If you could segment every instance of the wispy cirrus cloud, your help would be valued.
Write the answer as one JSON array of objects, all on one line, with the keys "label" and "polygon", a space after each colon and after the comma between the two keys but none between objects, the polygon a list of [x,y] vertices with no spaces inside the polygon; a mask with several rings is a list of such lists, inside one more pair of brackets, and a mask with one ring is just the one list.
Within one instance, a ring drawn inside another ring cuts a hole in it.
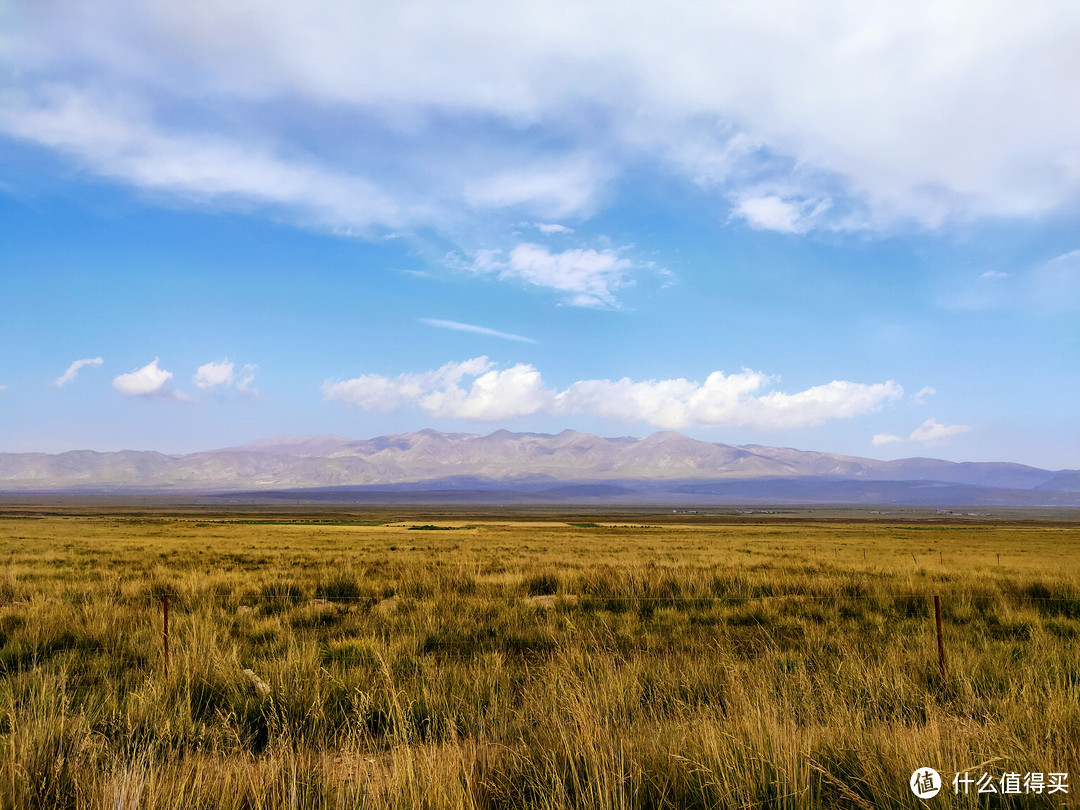
[{"label": "wispy cirrus cloud", "polygon": [[1033,275],[1032,292],[1033,303],[1044,311],[1060,311],[1080,308],[1080,248],[1056,257],[1035,270]]},{"label": "wispy cirrus cloud", "polygon": [[464,332],[513,341],[536,344],[536,340],[530,338],[485,327],[448,320],[425,318],[418,318],[419,322],[438,328]]},{"label": "wispy cirrus cloud", "polygon": [[265,143],[238,140],[219,134],[162,127],[143,110],[70,87],[50,87],[35,96],[0,97],[0,131],[56,149],[95,173],[146,189],[174,194],[196,204],[215,204],[229,208],[259,205],[292,212],[303,222],[324,227],[343,228],[395,227],[408,218],[398,204],[382,193],[372,181],[336,166],[321,165],[314,159],[281,156]]},{"label": "wispy cirrus cloud", "polygon": [[760,194],[751,193],[742,195],[736,200],[732,213],[732,218],[741,219],[753,228],[792,234],[805,234],[820,224],[823,216],[833,205],[830,199],[812,199],[786,198],[775,193]]},{"label": "wispy cirrus cloud", "polygon": [[433,416],[489,421],[538,414],[586,414],[628,422],[642,422],[671,430],[693,426],[740,427],[768,430],[789,429],[819,424],[832,419],[847,419],[879,409],[882,405],[903,395],[903,388],[893,381],[870,384],[835,381],[794,393],[768,390],[775,381],[770,376],[750,370],[728,375],[717,370],[700,383],[683,378],[660,380],[581,380],[560,391],[546,387],[538,370],[527,363],[500,370],[485,356],[458,363],[449,363],[433,371],[392,376],[370,374],[343,381],[327,381],[323,387],[324,398],[371,410],[390,411],[413,405]]},{"label": "wispy cirrus cloud", "polygon": [[258,395],[258,392],[253,385],[256,373],[259,367],[258,365],[249,363],[242,366],[235,384],[238,391],[244,394]]},{"label": "wispy cirrus cloud", "polygon": [[521,243],[507,253],[491,250],[478,251],[471,269],[477,273],[495,273],[502,279],[516,279],[533,286],[550,289],[563,293],[567,304],[583,307],[614,307],[618,305],[617,292],[630,283],[629,277],[634,263],[614,249],[570,249],[556,253],[544,246],[532,243]]},{"label": "wispy cirrus cloud", "polygon": [[55,380],[54,384],[58,387],[62,387],[74,380],[81,369],[85,367],[100,367],[103,363],[103,357],[98,357],[82,359],[72,362],[63,374]]},{"label": "wispy cirrus cloud", "polygon": [[928,398],[936,394],[936,389],[927,385],[913,395],[912,399],[916,404],[921,405],[925,404]]},{"label": "wispy cirrus cloud", "polygon": [[947,306],[970,310],[1023,310],[1045,314],[1066,312],[1080,309],[1080,248],[1028,267],[1019,268],[1011,272],[988,270],[964,282],[957,291],[951,291],[941,298]]},{"label": "wispy cirrus cloud", "polygon": [[545,235],[560,234],[573,234],[575,230],[561,224],[551,223],[532,223],[532,226]]},{"label": "wispy cirrus cloud", "polygon": [[[580,156],[548,161],[539,161],[530,166],[509,168],[468,182],[463,189],[465,202],[476,209],[515,209],[523,206],[555,218],[591,213],[606,171],[598,160]],[[542,233],[568,232],[559,229],[545,231],[545,226],[538,226]]]}]

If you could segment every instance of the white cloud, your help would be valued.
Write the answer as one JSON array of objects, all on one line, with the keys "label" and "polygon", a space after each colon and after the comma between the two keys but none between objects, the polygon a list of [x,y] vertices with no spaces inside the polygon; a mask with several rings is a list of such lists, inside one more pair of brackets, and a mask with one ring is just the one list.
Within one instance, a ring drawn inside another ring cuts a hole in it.
[{"label": "white cloud", "polygon": [[[1080,58],[1075,47],[1080,7],[1069,3],[1027,4],[996,0],[983,3],[811,4],[774,0],[750,4],[702,4],[686,0],[643,6],[628,15],[615,3],[412,2],[389,4],[224,0],[206,6],[174,0],[77,4],[26,3],[7,26],[0,59],[12,90],[0,96],[0,130],[71,155],[93,171],[141,187],[230,203],[285,205],[300,219],[350,229],[382,223],[426,224],[462,209],[532,206],[557,219],[560,211],[590,211],[617,172],[659,162],[716,191],[761,227],[879,228],[908,220],[928,227],[979,216],[1037,216],[1070,205],[1080,192]],[[835,207],[811,222],[788,207],[829,197]],[[758,191],[763,181],[787,189],[770,201]],[[201,137],[178,122],[202,122],[216,138]]]},{"label": "white cloud", "polygon": [[1080,307],[1080,250],[1075,250],[1052,259],[1032,274],[1032,303],[1038,308],[1044,311],[1061,311]]},{"label": "white cloud", "polygon": [[936,394],[936,389],[926,386],[921,389],[912,396],[915,403],[921,405],[925,404],[927,398]]},{"label": "white cloud", "polygon": [[433,416],[486,421],[512,418],[536,413],[548,407],[551,399],[551,393],[544,389],[540,373],[528,364],[517,364],[505,370],[489,370],[476,377],[467,391],[457,385],[447,386],[434,390],[420,400],[420,407]]},{"label": "white cloud", "polygon": [[542,165],[504,170],[467,183],[464,189],[464,199],[473,208],[506,208],[525,206],[543,216],[560,217],[588,212],[593,205],[603,173],[595,162],[582,158],[574,158],[551,165]]},{"label": "white cloud", "polygon": [[930,418],[912,432],[909,436],[909,440],[930,444],[936,443],[953,436],[968,432],[972,429],[965,425],[949,425],[938,423],[935,419]]},{"label": "white cloud", "polygon": [[64,373],[55,380],[55,386],[61,387],[74,380],[80,369],[87,366],[94,367],[100,367],[103,363],[103,357],[99,357],[82,359],[72,362]]},{"label": "white cloud", "polygon": [[507,333],[485,327],[469,324],[446,320],[426,318],[420,318],[419,321],[428,325],[454,331],[460,331],[514,341],[534,344],[538,342],[533,339],[515,334]]},{"label": "white cloud", "polygon": [[[499,372],[485,356],[458,363],[449,363],[434,371],[390,377],[372,374],[338,382],[327,381],[323,387],[323,397],[368,409],[390,411],[413,403],[432,416],[485,420],[503,419],[540,413],[559,414],[583,414],[630,422],[643,422],[670,429],[698,426],[741,427],[769,430],[803,427],[838,418],[850,418],[879,409],[885,402],[902,397],[903,389],[893,381],[871,384],[836,381],[792,394],[762,391],[773,381],[769,376],[749,370],[729,375],[714,371],[703,384],[682,379],[635,381],[629,379],[578,381],[560,393],[544,386],[540,372],[531,365],[519,364]],[[474,378],[468,386],[462,383],[466,377]]]},{"label": "white cloud", "polygon": [[742,427],[771,430],[804,427],[835,418],[848,418],[878,409],[884,402],[902,396],[902,388],[893,381],[870,385],[841,381],[816,386],[794,394],[780,392],[758,393],[772,381],[767,375],[749,370],[729,375],[716,371],[699,384],[682,379],[636,382],[626,378],[617,381],[593,380],[577,382],[558,396],[557,410],[569,413],[588,413],[624,421],[644,421],[661,427],[674,429],[695,426]]},{"label": "white cloud", "polygon": [[232,362],[227,360],[209,362],[199,367],[193,377],[194,384],[201,389],[207,389],[222,386],[231,386],[234,381],[234,366]]},{"label": "white cloud", "polygon": [[1073,268],[1080,264],[1080,248],[1058,256],[1048,262],[1048,266],[1064,266]]},{"label": "white cloud", "polygon": [[905,441],[902,437],[890,434],[874,434],[872,438],[872,444],[875,446]]},{"label": "white cloud", "polygon": [[547,235],[554,234],[573,234],[575,230],[560,224],[540,223],[533,223],[533,227],[537,228],[542,233]]},{"label": "white cloud", "polygon": [[1037,265],[1019,269],[1011,273],[999,271],[986,271],[958,291],[943,297],[943,302],[950,306],[975,310],[1021,310],[1045,315],[1080,310],[1080,248],[1063,254]]},{"label": "white cloud", "polygon": [[950,437],[971,431],[971,427],[964,425],[949,425],[938,423],[935,419],[929,418],[906,438],[890,434],[875,434],[872,439],[873,446],[879,446],[884,444],[908,441],[930,444],[936,444]]},{"label": "white cloud", "polygon": [[[449,363],[434,371],[390,377],[372,374],[339,382],[327,381],[323,386],[323,397],[328,400],[337,400],[370,410],[391,411],[408,404],[415,404],[432,416],[461,418],[484,421],[511,418],[535,413],[546,407],[550,400],[550,393],[544,390],[539,372],[529,365],[519,364],[503,371],[494,370],[488,358],[482,356],[459,363]],[[473,378],[467,390],[459,385],[465,377]]]},{"label": "white cloud", "polygon": [[800,234],[809,230],[810,226],[804,211],[805,205],[786,201],[775,195],[768,195],[760,197],[746,197],[737,204],[734,210],[734,215],[743,219],[752,227],[758,229]]},{"label": "white cloud", "polygon": [[611,307],[617,305],[616,292],[628,283],[627,277],[633,265],[630,260],[620,256],[616,250],[570,249],[554,254],[545,247],[530,243],[522,243],[513,248],[505,259],[499,251],[478,251],[472,270],[479,272],[497,272],[502,279],[519,279],[532,285],[556,290],[567,294],[567,302],[575,306],[596,307]]},{"label": "white cloud", "polygon": [[227,359],[212,361],[202,365],[196,371],[193,377],[193,382],[199,388],[205,390],[219,388],[235,387],[240,393],[251,395],[258,394],[253,385],[258,366],[254,364],[244,364],[237,375],[234,363]]},{"label": "white cloud", "polygon": [[0,132],[48,146],[70,156],[97,173],[147,189],[168,192],[195,202],[247,207],[252,203],[291,210],[304,222],[332,228],[367,228],[374,225],[393,226],[406,219],[397,206],[368,179],[310,160],[298,160],[277,155],[264,144],[253,141],[240,142],[217,134],[173,131],[151,122],[140,110],[117,107],[116,102],[66,88],[51,88],[36,99],[0,97],[0,112]]},{"label": "white cloud", "polygon": [[236,389],[244,394],[255,395],[259,392],[253,386],[255,375],[258,369],[258,365],[254,364],[244,364],[241,369],[239,378],[236,383]]},{"label": "white cloud", "polygon": [[146,396],[163,393],[163,387],[173,376],[172,372],[159,368],[159,359],[155,358],[152,362],[143,367],[118,376],[112,382],[114,388],[121,393],[130,396]]},{"label": "white cloud", "polygon": [[339,382],[326,381],[323,386],[324,399],[339,400],[365,409],[387,411],[394,410],[407,403],[416,401],[438,388],[456,386],[463,376],[476,376],[487,371],[490,365],[487,357],[478,357],[459,363],[447,363],[438,370],[416,374],[403,374],[393,377],[371,374]]}]

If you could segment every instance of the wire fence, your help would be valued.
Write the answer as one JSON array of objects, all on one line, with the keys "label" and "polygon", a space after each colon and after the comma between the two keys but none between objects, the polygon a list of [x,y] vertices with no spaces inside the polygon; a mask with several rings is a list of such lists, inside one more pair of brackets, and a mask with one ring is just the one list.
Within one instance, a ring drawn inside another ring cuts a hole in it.
[{"label": "wire fence", "polygon": [[[549,593],[459,594],[453,595],[490,603],[502,596],[505,604],[564,608],[571,611],[578,607],[610,611],[614,606],[626,607],[687,606],[700,607],[721,605],[739,607],[776,601],[849,605],[872,600],[879,606],[902,613],[905,619],[934,619],[938,665],[943,678],[947,676],[945,637],[941,595],[913,591],[884,593],[862,592],[857,589],[849,593],[819,594],[800,592],[682,596],[553,592]],[[381,595],[319,595],[317,590],[314,596],[298,592],[279,594],[268,592],[235,600],[231,594],[208,594],[220,609],[234,608],[237,614],[270,607],[270,613],[280,615],[283,608],[362,607],[377,613],[389,605],[393,609],[383,614],[388,617],[417,597],[383,591]],[[17,654],[5,655],[6,635],[0,645],[0,675],[32,668],[60,652],[105,652],[105,644],[93,639],[74,639],[69,632],[43,644],[25,647]],[[162,589],[156,592],[114,600],[118,604],[160,610],[163,675],[167,678],[170,664],[170,613],[188,614],[192,607],[206,606],[206,600],[194,602],[180,592]],[[490,642],[498,636],[494,626],[482,637],[475,635],[485,629],[475,627],[465,631],[466,639],[440,637],[448,628],[412,628],[422,635],[422,651],[458,649],[480,652],[478,641]],[[1060,610],[1043,612],[1055,616],[1080,619],[1080,594],[1061,596],[1014,593],[997,595],[998,600],[1015,602],[1010,607],[1060,605]],[[983,601],[983,609],[995,607],[995,598],[982,594],[954,594],[955,601]],[[755,623],[767,627],[762,617],[727,617],[726,622],[742,626]],[[539,646],[549,651],[558,646],[552,638]],[[21,604],[9,601],[8,606]]]}]

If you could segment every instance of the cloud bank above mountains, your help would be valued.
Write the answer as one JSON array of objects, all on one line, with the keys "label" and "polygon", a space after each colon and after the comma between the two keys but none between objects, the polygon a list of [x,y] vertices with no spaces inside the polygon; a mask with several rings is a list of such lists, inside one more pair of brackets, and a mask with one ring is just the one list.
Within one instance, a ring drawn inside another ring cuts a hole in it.
[{"label": "cloud bank above mountains", "polygon": [[388,376],[369,374],[342,381],[327,381],[323,387],[323,398],[370,410],[388,411],[415,406],[430,416],[485,421],[496,421],[537,414],[588,414],[625,422],[643,422],[669,430],[695,426],[751,428],[769,430],[798,428],[869,413],[903,396],[903,388],[893,380],[871,384],[835,381],[792,394],[765,390],[776,381],[768,375],[747,369],[728,375],[716,370],[701,383],[680,379],[634,381],[628,378],[617,380],[581,380],[560,391],[546,387],[539,370],[526,363],[499,370],[485,355],[460,362],[448,363],[433,371]]}]

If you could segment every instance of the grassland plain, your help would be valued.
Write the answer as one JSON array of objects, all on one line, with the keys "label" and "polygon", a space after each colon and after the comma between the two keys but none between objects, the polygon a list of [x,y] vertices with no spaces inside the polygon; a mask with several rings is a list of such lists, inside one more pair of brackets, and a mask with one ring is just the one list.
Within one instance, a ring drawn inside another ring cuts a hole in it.
[{"label": "grassland plain", "polygon": [[[379,513],[264,515],[129,513],[51,514],[6,508],[0,528],[0,807],[9,808],[754,808],[1068,807],[1080,796],[1080,527],[1069,522],[953,523],[782,520],[777,518],[555,516],[526,520]],[[1068,794],[955,795],[952,774],[992,775],[1068,772]],[[912,771],[933,766],[945,776],[946,790],[924,803],[907,788]],[[948,672],[938,670],[932,600],[941,594]],[[170,667],[164,668],[161,600],[170,597]]]}]

